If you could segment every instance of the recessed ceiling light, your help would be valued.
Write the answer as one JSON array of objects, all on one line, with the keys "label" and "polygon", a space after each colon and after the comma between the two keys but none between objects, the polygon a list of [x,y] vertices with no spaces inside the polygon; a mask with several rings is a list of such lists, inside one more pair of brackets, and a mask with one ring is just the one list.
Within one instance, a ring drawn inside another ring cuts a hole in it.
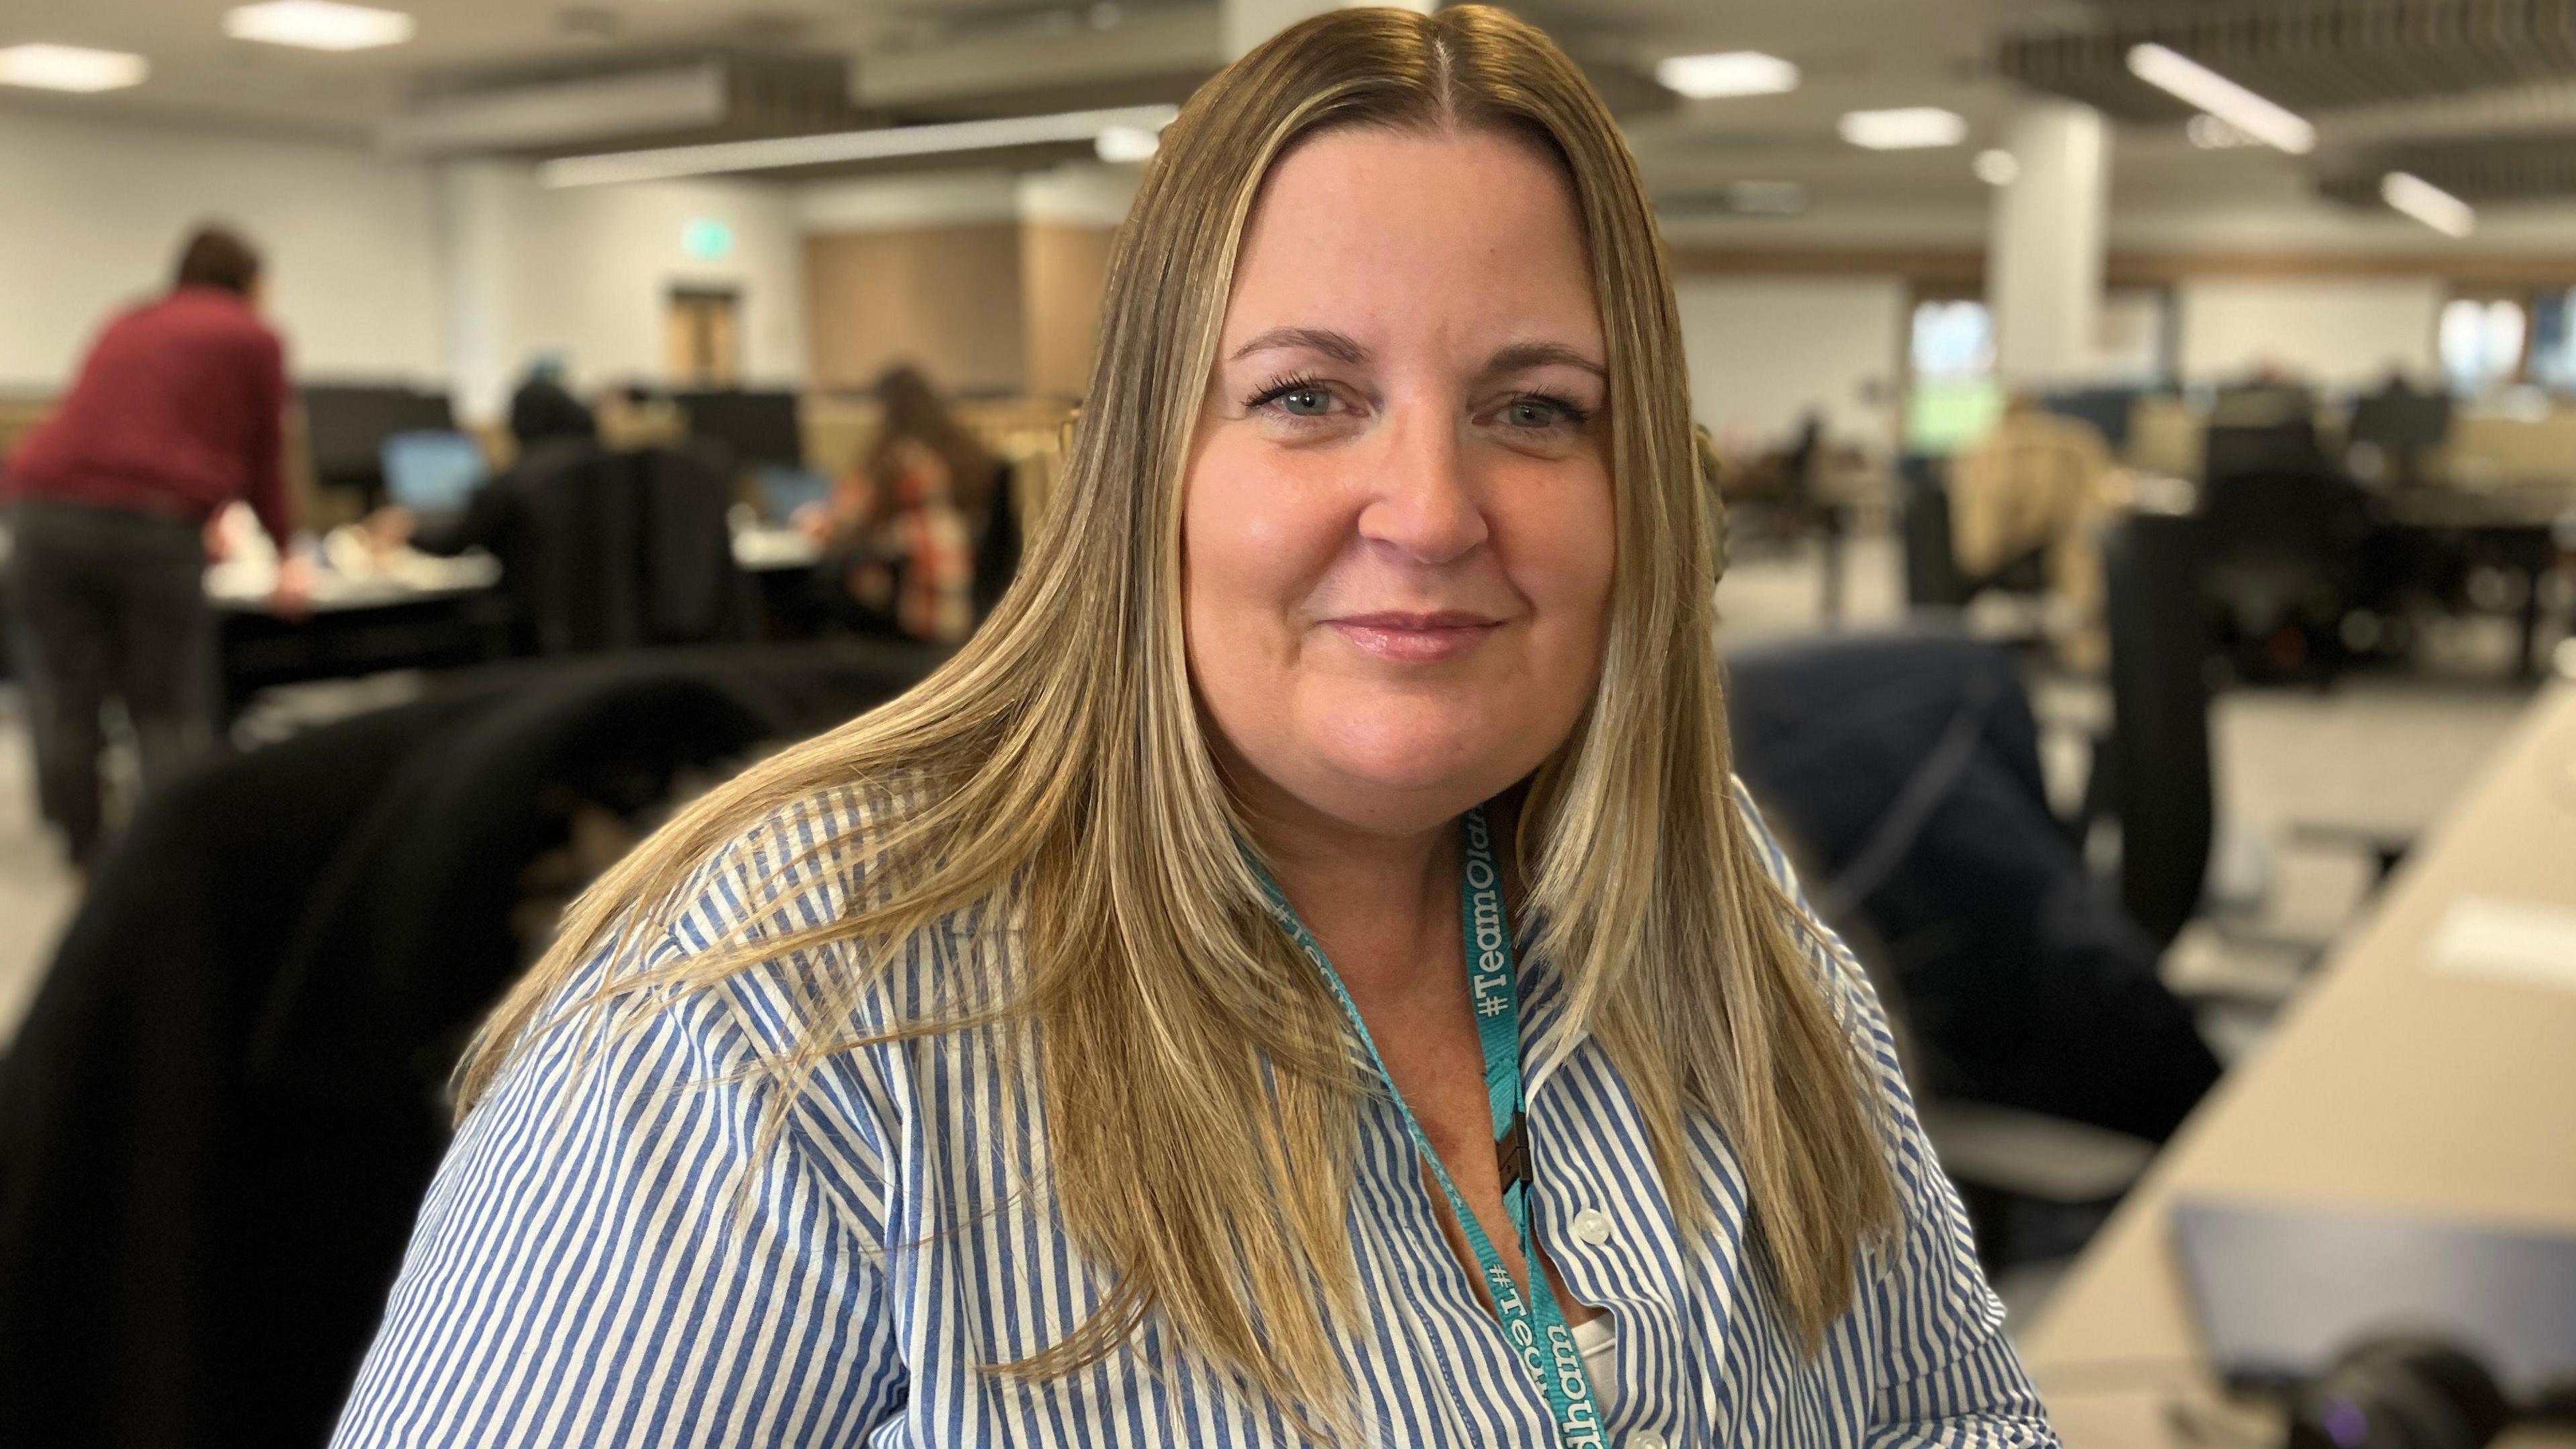
[{"label": "recessed ceiling light", "polygon": [[2392,172],[2382,177],[2381,196],[2393,208],[2433,229],[2453,237],[2466,237],[2474,231],[2476,219],[2474,208],[2459,198],[2410,173]]},{"label": "recessed ceiling light", "polygon": [[1955,146],[1964,140],[1967,132],[1966,120],[1954,112],[1934,106],[1851,112],[1841,118],[1838,128],[1843,139],[1854,145],[1873,150],[1917,149]]},{"label": "recessed ceiling light", "polygon": [[57,44],[31,43],[0,49],[0,84],[72,92],[95,92],[137,85],[148,75],[148,61],[141,55]]},{"label": "recessed ceiling light", "polygon": [[1654,70],[1658,83],[1687,98],[1702,99],[1784,93],[1796,89],[1801,77],[1796,64],[1761,52],[1739,51],[1671,57],[1658,62]]},{"label": "recessed ceiling light", "polygon": [[2163,45],[2150,43],[2133,46],[2127,53],[2127,66],[2133,74],[2256,139],[2292,154],[2306,154],[2315,148],[2315,131],[2311,123],[2264,97]]},{"label": "recessed ceiling light", "polygon": [[407,13],[322,0],[269,0],[265,3],[240,6],[226,13],[223,30],[231,38],[327,51],[348,51],[403,43],[414,37],[415,19]]},{"label": "recessed ceiling light", "polygon": [[1971,166],[1977,179],[1989,185],[1999,187],[2011,185],[2019,176],[2020,168],[2017,158],[2008,150],[1996,148],[1981,151],[1975,158]]}]

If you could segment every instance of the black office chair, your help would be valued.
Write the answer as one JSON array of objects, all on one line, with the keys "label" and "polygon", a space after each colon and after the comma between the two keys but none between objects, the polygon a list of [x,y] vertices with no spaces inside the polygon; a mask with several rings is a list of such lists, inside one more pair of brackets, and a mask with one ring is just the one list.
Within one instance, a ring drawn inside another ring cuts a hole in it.
[{"label": "black office chair", "polygon": [[2209,730],[2208,643],[2201,588],[2208,525],[2196,518],[2133,514],[2114,523],[2103,536],[2112,703],[2112,730],[2097,746],[2086,814],[2117,820],[2121,845],[2117,880],[2122,909],[2163,948],[2199,909],[2214,835],[2214,794]]},{"label": "black office chair", "polygon": [[513,480],[513,512],[500,547],[504,586],[519,614],[518,629],[523,649],[549,655],[655,646],[731,642],[749,638],[756,609],[756,592],[733,559],[727,514],[732,494],[721,473],[703,454],[663,448],[618,455],[587,446],[562,450],[545,461],[541,471]]},{"label": "black office chair", "polygon": [[[1991,573],[1972,577],[1964,573],[1957,561],[1944,459],[1911,454],[1900,461],[1899,527],[1905,566],[1908,603],[1912,612],[1955,612],[1983,593],[1994,591],[2020,596],[2044,595],[2048,587],[2044,549],[2033,548]],[[2035,647],[2045,640],[2035,625],[2000,641],[2016,647]]]},{"label": "black office chair", "polygon": [[976,541],[972,595],[975,613],[979,621],[991,613],[1016,575],[1023,547],[1013,487],[1013,469],[1008,462],[997,464],[986,520]]},{"label": "black office chair", "polygon": [[918,682],[939,652],[834,644],[663,652],[647,657],[514,663],[446,681],[432,698],[343,721],[210,766],[149,801],[69,930],[0,1077],[0,1444],[266,1445],[321,1442],[371,1334],[427,1181],[447,1141],[446,1080],[466,1034],[527,960],[531,884],[566,842],[576,811],[637,812],[646,826],[683,771],[717,771],[764,743],[816,734]]}]

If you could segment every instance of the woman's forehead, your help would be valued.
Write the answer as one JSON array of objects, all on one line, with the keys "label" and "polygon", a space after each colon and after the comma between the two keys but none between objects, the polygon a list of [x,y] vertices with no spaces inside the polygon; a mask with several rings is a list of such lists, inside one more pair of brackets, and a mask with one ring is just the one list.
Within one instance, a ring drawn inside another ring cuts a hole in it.
[{"label": "woman's forehead", "polygon": [[1369,342],[1448,332],[1469,345],[1542,338],[1598,349],[1601,327],[1580,220],[1560,167],[1530,142],[1495,130],[1434,131],[1343,128],[1297,145],[1272,169],[1240,250],[1224,332],[1228,356],[1259,333],[1285,327],[1328,329]]}]

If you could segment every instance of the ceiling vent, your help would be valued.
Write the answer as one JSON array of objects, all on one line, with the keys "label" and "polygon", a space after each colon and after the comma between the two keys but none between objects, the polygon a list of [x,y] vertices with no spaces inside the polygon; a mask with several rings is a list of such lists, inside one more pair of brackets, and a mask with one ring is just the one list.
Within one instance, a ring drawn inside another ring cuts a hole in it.
[{"label": "ceiling vent", "polygon": [[2125,59],[2132,46],[2153,42],[2173,49],[2295,112],[2332,111],[2576,78],[2576,0],[2288,0],[2188,5],[2129,1],[2004,31],[1995,57],[1999,72],[2032,87],[2083,102],[2121,119],[2144,122],[2180,120],[2190,113],[2182,103],[2130,75]]},{"label": "ceiling vent", "polygon": [[719,54],[575,74],[478,80],[418,98],[378,128],[378,142],[390,152],[418,156],[485,154],[547,155],[615,147],[663,146],[850,128],[864,120],[848,103],[847,62],[831,56]]}]

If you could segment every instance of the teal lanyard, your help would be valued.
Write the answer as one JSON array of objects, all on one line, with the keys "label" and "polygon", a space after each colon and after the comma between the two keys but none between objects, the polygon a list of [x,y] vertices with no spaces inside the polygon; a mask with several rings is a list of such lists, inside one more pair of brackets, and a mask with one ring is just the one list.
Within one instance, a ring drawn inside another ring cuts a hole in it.
[{"label": "teal lanyard", "polygon": [[1595,1449],[1604,1443],[1602,1423],[1580,1351],[1550,1286],[1532,1234],[1519,1007],[1512,939],[1488,823],[1481,807],[1463,818],[1462,939],[1482,1048],[1505,1206],[1519,1238],[1528,1272],[1528,1292],[1521,1290],[1399,1091],[1356,1004],[1327,956],[1268,873],[1255,864],[1274,916],[1321,971],[1388,1087],[1420,1156],[1433,1173],[1473,1251],[1498,1312],[1500,1326],[1549,1404],[1562,1449]]}]

